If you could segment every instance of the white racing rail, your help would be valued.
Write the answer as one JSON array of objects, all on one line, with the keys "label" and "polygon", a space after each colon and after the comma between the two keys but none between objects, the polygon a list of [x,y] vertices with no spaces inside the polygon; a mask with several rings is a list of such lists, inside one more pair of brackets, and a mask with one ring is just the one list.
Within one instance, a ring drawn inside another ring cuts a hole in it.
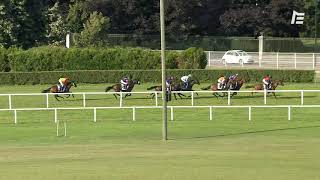
[{"label": "white racing rail", "polygon": [[[320,90],[271,90],[265,91],[267,90],[263,90],[261,91],[173,91],[170,93],[182,93],[186,95],[189,94],[190,96],[191,102],[190,106],[195,106],[194,100],[195,98],[194,94],[196,93],[201,94],[208,94],[212,95],[212,93],[226,93],[227,103],[230,107],[232,104],[231,100],[232,98],[232,94],[236,92],[237,93],[249,93],[248,96],[251,96],[251,93],[262,93],[263,95],[263,101],[264,105],[267,105],[267,98],[268,93],[273,93],[271,92],[280,93],[297,93],[301,94],[296,98],[300,98],[300,105],[304,105],[304,95],[305,93],[316,92],[320,93]],[[123,107],[124,96],[127,94],[144,94],[148,95],[152,93],[156,94],[155,95],[155,106],[157,107],[159,106],[158,101],[160,92],[152,91],[147,91],[145,92],[90,92],[68,93],[59,93],[59,95],[70,94],[77,95],[81,95],[82,97],[82,106],[80,107],[87,107],[86,102],[91,99],[86,99],[87,94],[88,95],[101,95],[105,94],[112,95],[116,94],[119,95],[119,107]],[[12,96],[44,96],[46,97],[45,106],[43,107],[50,108],[49,97],[51,95],[56,95],[53,93],[27,93],[25,94],[0,94],[0,98],[2,96],[7,96],[8,98],[8,109],[14,109],[13,106]]]},{"label": "white racing rail", "polygon": [[[0,111],[13,111],[14,113],[14,123],[18,125],[17,112],[20,111],[54,111],[54,121],[55,123],[59,123],[58,116],[58,111],[61,110],[93,110],[93,122],[97,122],[97,110],[108,109],[132,109],[132,120],[136,122],[136,109],[160,109],[163,107],[157,106],[137,106],[133,107],[90,107],[80,108],[82,107],[76,108],[34,108],[12,109],[0,109]],[[208,109],[209,111],[209,120],[212,121],[213,119],[213,109],[224,108],[243,108],[248,109],[248,120],[251,121],[252,119],[252,109],[255,108],[287,108],[288,112],[288,120],[291,120],[291,109],[294,108],[320,108],[320,105],[280,105],[278,106],[169,106],[166,108],[170,109],[170,113],[171,121],[175,120],[174,119],[174,109],[198,108],[204,109]]]}]

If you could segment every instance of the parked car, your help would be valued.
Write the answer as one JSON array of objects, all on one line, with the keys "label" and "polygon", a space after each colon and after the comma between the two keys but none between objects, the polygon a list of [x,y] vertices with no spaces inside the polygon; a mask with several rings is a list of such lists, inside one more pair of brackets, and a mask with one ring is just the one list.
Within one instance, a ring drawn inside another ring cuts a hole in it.
[{"label": "parked car", "polygon": [[246,64],[250,64],[254,63],[252,56],[248,55],[245,51],[241,50],[229,50],[231,51],[227,51],[222,58],[221,62],[224,64],[242,64],[240,65]]}]

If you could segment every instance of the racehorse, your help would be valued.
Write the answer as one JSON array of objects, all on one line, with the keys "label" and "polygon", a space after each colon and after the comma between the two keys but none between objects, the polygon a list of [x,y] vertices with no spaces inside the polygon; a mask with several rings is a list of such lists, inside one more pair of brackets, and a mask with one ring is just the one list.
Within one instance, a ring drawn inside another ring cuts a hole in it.
[{"label": "racehorse", "polygon": [[[128,82],[128,86],[127,84],[128,88],[126,90],[122,90],[121,85],[120,83],[115,84],[106,88],[105,91],[106,92],[110,91],[112,88],[114,91],[115,92],[131,92],[135,85],[136,84],[140,85],[140,81],[138,80],[129,80]],[[125,94],[124,98],[128,96],[132,96],[131,95],[130,93],[126,93],[126,96]],[[120,96],[119,94],[113,94],[117,100],[117,95]]]},{"label": "racehorse", "polygon": [[[48,92],[52,93],[71,93],[70,89],[71,89],[72,86],[77,87],[76,83],[73,81],[68,81],[66,86],[66,90],[65,91],[61,91],[61,88],[57,87],[61,85],[54,85],[50,87],[49,88],[42,91],[42,93],[50,93]],[[65,97],[60,96],[57,94],[54,95],[55,99],[59,101],[58,97],[63,99]],[[67,94],[66,97],[66,98],[70,97],[70,94]],[[73,93],[72,96],[73,97],[74,97]]]},{"label": "racehorse", "polygon": [[[276,90],[276,89],[279,85],[284,86],[284,84],[282,80],[274,80],[273,82],[272,80],[271,87],[271,88],[267,90]],[[253,86],[246,86],[246,88],[254,88],[254,90],[258,91],[258,90],[262,91],[260,90],[264,90],[263,84],[261,83],[259,84],[257,84]],[[274,96],[276,99],[276,95],[275,92],[271,92]],[[254,92],[250,93],[252,94],[253,97]],[[269,91],[268,93],[270,93]]]},{"label": "racehorse", "polygon": [[[200,89],[203,90],[210,90],[214,91],[213,95],[218,98],[219,97],[223,97],[227,95],[228,94],[227,92],[223,92],[222,95],[216,91],[226,91],[231,90],[236,91],[240,90],[240,89],[245,82],[245,80],[243,79],[237,79],[235,80],[231,80],[227,82],[223,89],[219,89],[217,83],[214,83],[207,87],[203,88]],[[237,94],[236,92],[235,92],[231,94],[231,97]]]},{"label": "racehorse", "polygon": [[[172,84],[171,89],[173,91],[193,91],[193,89],[192,89],[195,84],[200,85],[200,82],[199,81],[194,79],[195,80],[191,80],[188,84],[188,87],[186,88],[182,88],[183,86],[184,85],[180,83],[176,84]],[[152,89],[156,91],[162,91],[162,87],[161,85],[159,86],[153,86],[146,89],[148,90],[152,90]],[[177,100],[176,95],[177,94],[179,94],[178,95],[182,100],[182,96],[185,97],[185,95],[181,93],[177,93],[173,93],[176,100]],[[154,98],[155,94],[156,93],[152,93],[150,94],[152,99]],[[197,93],[196,93],[197,95],[199,94]]]},{"label": "racehorse", "polygon": [[[245,82],[245,80],[243,79],[238,79],[234,80],[230,80],[227,84],[227,89],[230,90],[235,91],[239,91],[241,87],[242,87]],[[238,94],[236,93],[238,92],[233,92],[231,95],[231,97]]]}]

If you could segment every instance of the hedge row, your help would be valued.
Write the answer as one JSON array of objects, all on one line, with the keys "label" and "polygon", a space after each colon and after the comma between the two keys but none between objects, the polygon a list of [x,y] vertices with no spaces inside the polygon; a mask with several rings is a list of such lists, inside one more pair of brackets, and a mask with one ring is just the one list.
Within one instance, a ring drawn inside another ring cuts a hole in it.
[{"label": "hedge row", "polygon": [[[30,84],[55,84],[60,77],[68,77],[80,83],[113,83],[118,82],[124,76],[128,76],[135,79],[139,79],[143,83],[149,82],[156,83],[161,83],[161,70],[140,70],[102,71],[95,70],[95,71],[60,71],[44,72],[19,72],[15,73],[11,72],[5,73],[0,73],[0,84],[9,84],[13,85]],[[168,70],[166,75],[170,76],[179,77],[190,73],[197,79],[201,82],[215,82],[218,77],[222,74],[225,75],[229,75],[237,73],[248,82],[260,82],[264,75],[269,74],[275,79],[282,80],[285,82],[313,82],[314,78],[314,71],[292,70],[231,70],[230,71],[224,70]]]},{"label": "hedge row", "polygon": [[[136,48],[122,48],[118,47],[114,48],[73,48],[69,49],[58,47],[40,47],[27,50],[16,49],[12,50],[0,49],[0,71],[5,72],[6,70],[2,67],[5,65],[9,66],[11,71],[18,72],[44,71],[81,70],[114,70],[125,69],[129,70],[140,69],[159,69],[161,66],[161,59],[160,52],[148,49]],[[190,48],[182,52],[173,51],[167,52],[167,67],[173,69],[181,68],[200,69],[204,69],[207,64],[206,56],[203,50],[198,48]]]}]

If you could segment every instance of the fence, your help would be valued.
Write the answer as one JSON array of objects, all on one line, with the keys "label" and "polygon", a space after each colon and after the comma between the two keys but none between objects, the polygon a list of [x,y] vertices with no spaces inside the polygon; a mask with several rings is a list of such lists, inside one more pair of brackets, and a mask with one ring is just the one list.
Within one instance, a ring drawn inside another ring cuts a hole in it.
[{"label": "fence", "polygon": [[[195,97],[195,93],[202,94],[206,93],[210,93],[211,94],[215,92],[218,93],[226,93],[227,95],[227,102],[228,106],[232,106],[232,101],[231,103],[233,93],[261,93],[263,94],[263,98],[262,100],[264,105],[267,105],[267,96],[268,94],[273,92],[278,93],[299,93],[300,95],[300,105],[305,105],[304,101],[305,95],[306,92],[310,93],[311,92],[320,92],[320,90],[263,90],[237,91],[233,91],[229,90],[231,91],[172,91],[172,93],[179,93],[190,94],[190,106],[195,106],[195,101],[194,103]],[[155,95],[155,99],[154,97],[155,103],[155,107],[159,107],[159,100],[158,102],[160,92],[152,91],[149,91],[145,92],[90,92],[68,93],[59,93],[59,95],[67,94],[80,95],[82,96],[82,108],[86,108],[87,106],[87,101],[86,96],[89,95],[103,95],[107,94],[111,95],[118,94],[119,96],[119,106],[117,107],[123,107],[124,95],[127,94],[149,94],[154,93]],[[15,109],[14,107],[13,109],[13,104],[12,97],[15,96],[44,96],[46,97],[45,104],[45,108],[50,108],[49,97],[49,95],[56,95],[53,93],[28,93],[24,94],[0,94],[0,96],[8,96],[8,110]]]},{"label": "fence", "polygon": [[[291,120],[291,108],[319,108],[320,105],[304,105],[304,92],[320,92],[320,90],[277,90],[269,91],[263,90],[265,91],[216,91],[219,92],[225,92],[229,95],[227,97],[228,102],[228,106],[194,106],[194,93],[212,93],[212,91],[188,91],[190,92],[183,91],[183,93],[191,93],[191,106],[167,106],[170,111],[171,120],[174,120],[174,109],[184,108],[207,108],[209,111],[209,120],[213,120],[213,108],[248,108],[248,119],[252,120],[251,112],[253,108],[288,108],[288,120]],[[152,92],[129,92],[133,94],[146,94],[155,93],[155,106],[138,106],[122,107],[123,95],[129,93],[127,92],[119,92],[119,107],[86,107],[86,94],[115,94],[115,92],[111,92],[107,93],[103,92],[71,93],[74,94],[82,95],[83,99],[83,107],[63,107],[49,108],[49,95],[55,95],[50,93],[44,94],[39,93],[19,94],[1,94],[0,96],[8,96],[9,106],[7,109],[0,109],[0,111],[14,111],[14,123],[16,124],[18,123],[17,116],[17,111],[36,111],[49,110],[54,111],[54,120],[57,124],[58,120],[58,110],[93,110],[93,121],[97,123],[97,110],[102,109],[132,109],[132,120],[135,121],[136,119],[136,109],[148,109],[163,108],[158,105],[158,92],[150,91]],[[300,92],[301,105],[272,105],[274,106],[267,105],[267,96],[268,92]],[[20,96],[18,95],[24,96],[28,95],[32,96],[37,95],[46,96],[46,108],[12,108],[12,96]],[[240,106],[231,106],[232,92],[243,93],[248,92],[250,93],[255,92],[264,94],[263,99],[265,105],[261,106],[250,105]],[[182,92],[178,91],[174,93]]]},{"label": "fence", "polygon": [[[80,108],[82,107],[76,108],[34,108],[12,109],[0,109],[0,111],[13,111],[14,113],[14,123],[18,125],[17,112],[20,111],[38,111],[49,110],[54,111],[54,122],[58,124],[58,110],[93,110],[93,122],[97,122],[97,110],[100,109],[132,109],[132,120],[136,122],[136,109],[160,109],[163,107],[157,106],[135,106],[133,107],[92,107]],[[320,105],[289,105],[283,106],[285,105],[281,105],[277,106],[169,106],[166,108],[170,109],[170,118],[172,122],[174,119],[174,109],[178,109],[184,108],[182,109],[191,108],[207,108],[209,111],[209,120],[212,121],[213,119],[213,109],[222,108],[247,108],[248,110],[248,120],[251,121],[252,119],[252,109],[255,108],[287,108],[288,110],[288,118],[289,122],[292,119],[291,114],[291,109],[294,108],[320,108]]]},{"label": "fence", "polygon": [[206,51],[208,62],[207,68],[249,68],[256,69],[254,68],[261,69],[292,69],[309,70],[313,70],[320,69],[320,53],[291,53],[269,52],[264,52],[261,60],[259,60],[259,52],[248,52],[249,55],[253,57],[254,63],[250,64],[230,64],[222,63],[222,58],[225,52],[219,51]]}]

